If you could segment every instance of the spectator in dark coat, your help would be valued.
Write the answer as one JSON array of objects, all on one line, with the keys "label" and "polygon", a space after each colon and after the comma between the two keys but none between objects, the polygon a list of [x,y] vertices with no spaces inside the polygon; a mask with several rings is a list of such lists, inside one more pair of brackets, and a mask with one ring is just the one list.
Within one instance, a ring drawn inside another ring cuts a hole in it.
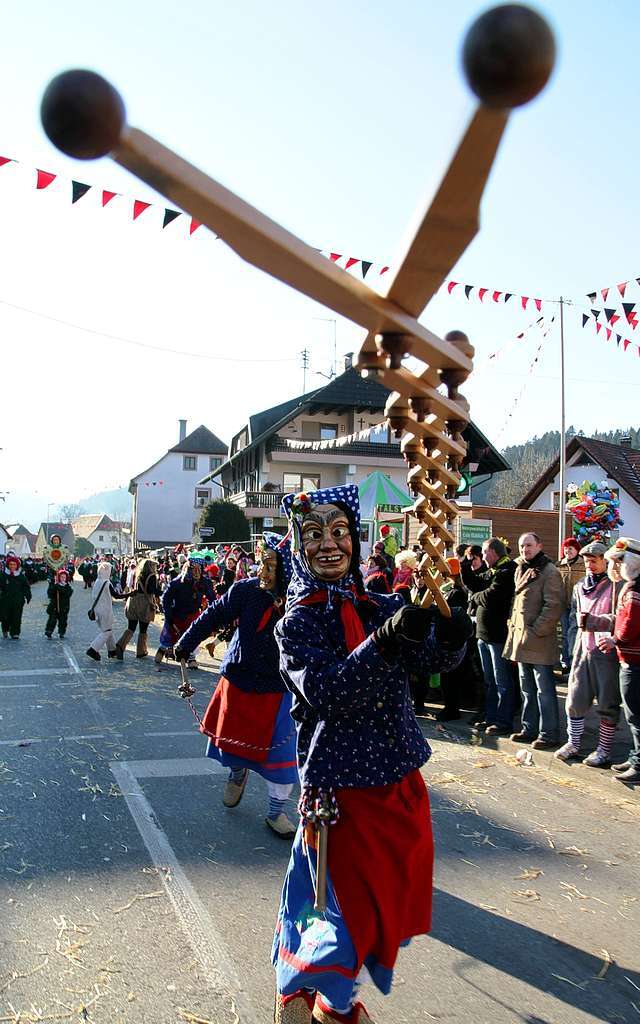
[{"label": "spectator in dark coat", "polygon": [[482,557],[489,568],[484,572],[474,572],[471,558],[465,558],[462,563],[462,579],[470,594],[469,607],[471,615],[476,617],[476,632],[486,691],[485,725],[488,734],[506,735],[512,733],[515,708],[515,683],[511,663],[504,658],[502,653],[507,636],[507,625],[515,589],[514,579],[516,564],[508,556],[504,542],[498,538],[494,537],[484,542],[482,549]]}]

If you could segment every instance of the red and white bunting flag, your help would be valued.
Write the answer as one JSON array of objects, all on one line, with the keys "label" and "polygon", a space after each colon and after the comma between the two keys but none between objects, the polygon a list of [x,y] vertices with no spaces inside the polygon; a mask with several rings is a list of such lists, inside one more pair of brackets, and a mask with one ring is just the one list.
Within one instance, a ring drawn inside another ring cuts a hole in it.
[{"label": "red and white bunting flag", "polygon": [[3,166],[11,162],[15,162],[12,158],[0,157],[0,166]]},{"label": "red and white bunting flag", "polygon": [[105,207],[114,197],[118,195],[118,193],[111,191],[102,189],[102,207]]},{"label": "red and white bunting flag", "polygon": [[499,302],[499,299],[503,292],[499,291],[493,291],[493,295],[492,296],[493,300],[495,303]]},{"label": "red and white bunting flag", "polygon": [[331,252],[329,255],[330,260],[334,262],[335,262],[341,258],[341,254]]},{"label": "red and white bunting flag", "polygon": [[358,258],[349,257],[351,258],[348,258],[345,267],[346,270],[350,269],[351,267],[359,262]]},{"label": "red and white bunting flag", "polygon": [[629,282],[624,282],[617,285],[617,286],[620,296],[624,298],[627,284]]},{"label": "red and white bunting flag", "polygon": [[194,234],[194,232],[201,226],[201,222],[192,217],[191,220],[189,232],[190,236]]},{"label": "red and white bunting flag", "polygon": [[522,310],[526,310],[529,299],[529,297],[525,296],[521,296],[521,300]]},{"label": "red and white bunting flag", "polygon": [[449,281],[447,285],[447,290],[449,294],[451,294],[456,286],[460,283],[456,281]]},{"label": "red and white bunting flag", "polygon": [[482,287],[478,289],[478,296],[480,301],[482,302],[484,298],[484,296],[488,290],[487,288],[483,287]]}]

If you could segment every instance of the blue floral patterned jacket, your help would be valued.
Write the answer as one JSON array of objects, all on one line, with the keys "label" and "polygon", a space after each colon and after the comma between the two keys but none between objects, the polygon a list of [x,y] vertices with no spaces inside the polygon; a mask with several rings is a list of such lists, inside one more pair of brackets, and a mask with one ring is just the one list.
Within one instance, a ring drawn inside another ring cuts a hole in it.
[{"label": "blue floral patterned jacket", "polygon": [[345,587],[329,589],[327,602],[308,604],[300,603],[325,586],[301,566],[301,559],[294,559],[297,567],[288,593],[286,614],[276,626],[275,633],[280,651],[280,669],[294,697],[292,714],[298,728],[298,759],[302,786],[369,787],[395,783],[427,761],[432,754],[415,717],[408,682],[408,672],[426,674],[451,670],[461,662],[466,645],[456,649],[436,643],[433,631],[423,645],[404,645],[398,657],[384,658],[371,634],[405,603],[399,595],[368,595],[368,600],[356,603],[368,637],[348,654],[339,603],[347,598]]}]

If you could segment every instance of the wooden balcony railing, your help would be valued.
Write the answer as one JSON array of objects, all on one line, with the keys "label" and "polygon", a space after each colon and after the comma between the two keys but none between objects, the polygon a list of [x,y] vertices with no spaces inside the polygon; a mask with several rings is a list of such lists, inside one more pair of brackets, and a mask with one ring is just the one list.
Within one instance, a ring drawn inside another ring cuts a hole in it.
[{"label": "wooden balcony railing", "polygon": [[229,495],[229,500],[236,504],[242,508],[257,508],[278,511],[280,507],[285,492],[278,492],[243,491]]}]

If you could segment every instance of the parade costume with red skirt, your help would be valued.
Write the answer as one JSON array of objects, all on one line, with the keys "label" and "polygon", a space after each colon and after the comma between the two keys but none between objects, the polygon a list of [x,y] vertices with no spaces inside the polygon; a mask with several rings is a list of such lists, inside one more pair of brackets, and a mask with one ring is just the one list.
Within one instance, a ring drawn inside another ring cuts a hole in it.
[{"label": "parade costume with red skirt", "polygon": [[180,637],[200,615],[205,604],[213,602],[215,598],[213,586],[209,578],[201,576],[199,580],[192,579],[192,561],[188,560],[184,565],[181,574],[169,583],[162,595],[162,605],[165,619],[159,640],[161,650],[173,648]]},{"label": "parade costume with red skirt", "polygon": [[[312,574],[303,555],[296,555],[285,615],[276,628],[282,673],[293,695],[293,716],[298,728],[298,759],[303,795],[331,791],[337,806],[337,821],[328,827],[327,911],[314,911],[315,829],[301,822],[284,884],[273,947],[277,994],[277,1018],[288,1001],[315,993],[331,1011],[348,1015],[353,1009],[364,967],[381,993],[389,993],[398,950],[415,936],[429,932],[431,919],[433,847],[428,795],[419,770],[432,753],[414,716],[408,682],[408,672],[430,673],[452,668],[464,657],[464,638],[459,647],[435,643],[435,627],[423,642],[401,647],[395,655],[383,654],[373,633],[404,604],[398,595],[365,594],[353,574],[329,585]],[[359,516],[357,487],[351,485],[310,493],[311,504],[337,504],[349,511],[356,563]],[[295,499],[292,494],[282,502],[287,513]]]}]

